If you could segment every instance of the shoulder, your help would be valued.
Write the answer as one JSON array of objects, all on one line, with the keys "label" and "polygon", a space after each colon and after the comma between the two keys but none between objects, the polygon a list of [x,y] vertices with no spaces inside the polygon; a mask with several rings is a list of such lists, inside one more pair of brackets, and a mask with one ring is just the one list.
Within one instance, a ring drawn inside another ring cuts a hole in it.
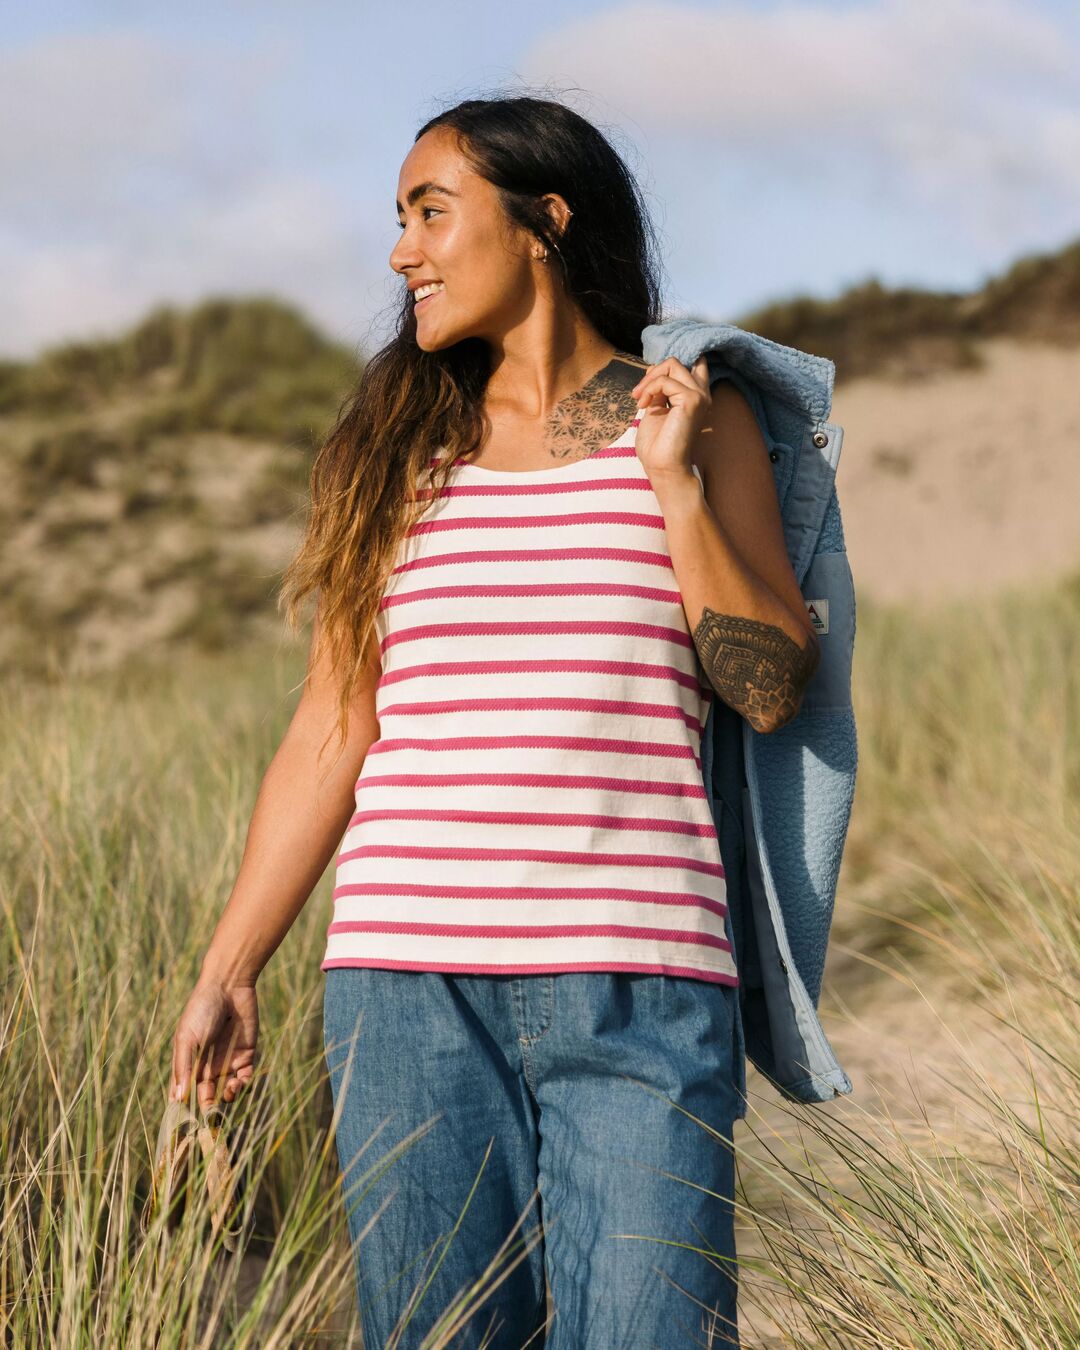
[{"label": "shoulder", "polygon": [[711,401],[714,412],[721,421],[728,422],[744,422],[748,419],[756,427],[757,423],[749,403],[745,396],[730,379],[721,378],[711,387]]},{"label": "shoulder", "polygon": [[768,451],[755,415],[747,399],[732,381],[720,378],[711,388],[711,411],[706,425],[698,439],[694,460],[708,485],[709,477],[716,481],[727,476],[743,474],[755,464],[768,466]]}]

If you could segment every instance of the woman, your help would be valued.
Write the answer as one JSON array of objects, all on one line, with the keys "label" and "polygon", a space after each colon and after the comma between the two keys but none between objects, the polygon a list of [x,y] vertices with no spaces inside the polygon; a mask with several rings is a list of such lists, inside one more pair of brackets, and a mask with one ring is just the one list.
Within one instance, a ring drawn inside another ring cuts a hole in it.
[{"label": "woman", "polygon": [[[305,692],[260,792],[243,865],[175,1037],[173,1081],[231,1101],[252,1077],[257,1031],[255,980],[340,847],[326,952],[324,1026],[365,1344],[382,1347],[405,1316],[400,1345],[415,1345],[454,1296],[482,1276],[518,1223],[536,1222],[538,1239],[474,1312],[464,1343],[571,1348],[737,1343],[732,1122],[742,1113],[733,1060],[737,985],[718,841],[700,778],[700,733],[717,694],[767,732],[794,714],[817,649],[785,550],[769,466],[751,412],[729,386],[710,395],[706,365],[640,361],[640,330],[660,317],[650,229],[631,174],[597,129],[557,101],[468,100],[422,126],[400,172],[392,269],[408,282],[396,337],[370,361],[313,467],[311,524],[283,584],[291,623],[305,594],[319,594]],[[341,746],[323,771],[322,752],[335,730]],[[543,1337],[548,1289],[555,1313]]]}]

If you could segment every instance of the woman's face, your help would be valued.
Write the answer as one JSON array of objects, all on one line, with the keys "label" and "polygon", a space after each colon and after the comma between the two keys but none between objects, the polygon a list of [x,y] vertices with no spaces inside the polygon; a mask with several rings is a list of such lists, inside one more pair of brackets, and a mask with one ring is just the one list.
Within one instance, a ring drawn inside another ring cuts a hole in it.
[{"label": "woman's face", "polygon": [[474,171],[458,150],[453,131],[437,126],[417,140],[401,167],[397,191],[397,211],[402,235],[390,255],[390,266],[415,289],[418,283],[439,282],[440,290],[416,304],[417,343],[425,351],[441,350],[472,336],[495,342],[527,317],[537,299],[536,267],[551,267],[533,258],[530,249],[541,247],[533,235],[512,226],[503,213],[494,186]]}]

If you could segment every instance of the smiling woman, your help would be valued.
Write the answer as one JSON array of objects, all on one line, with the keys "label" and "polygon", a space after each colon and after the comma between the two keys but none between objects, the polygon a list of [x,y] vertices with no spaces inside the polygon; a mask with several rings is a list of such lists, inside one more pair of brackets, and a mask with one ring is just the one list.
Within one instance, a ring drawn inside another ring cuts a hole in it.
[{"label": "smiling woman", "polygon": [[[327,863],[336,830],[335,908],[324,951],[324,1028],[365,1344],[416,1346],[452,1297],[488,1274],[476,1317],[502,1319],[504,1344],[521,1345],[545,1324],[549,1294],[556,1318],[545,1344],[581,1350],[691,1340],[706,1308],[714,1344],[737,1344],[732,1124],[742,1113],[738,989],[719,839],[702,776],[702,730],[715,696],[688,622],[673,524],[683,511],[704,413],[697,371],[642,361],[641,331],[661,318],[654,239],[633,175],[597,128],[560,102],[523,98],[464,101],[423,125],[401,166],[395,201],[400,231],[388,264],[404,280],[396,336],[370,360],[313,465],[309,528],[282,584],[291,623],[305,595],[318,594],[308,680],[290,735],[289,782],[308,784],[335,729],[341,746],[319,789],[318,825],[296,789],[277,817],[290,825],[290,883],[267,887],[285,846],[235,892],[203,967],[206,972],[261,969]],[[355,1185],[374,1160],[365,1146],[390,1116],[401,1140],[435,1116],[437,1123],[369,1185]],[[505,1279],[498,1250],[538,1198],[540,1226]],[[763,582],[754,601],[768,617],[786,610]],[[746,566],[731,556],[732,599],[748,592]],[[424,1294],[399,1337],[393,1329],[418,1286]]]}]

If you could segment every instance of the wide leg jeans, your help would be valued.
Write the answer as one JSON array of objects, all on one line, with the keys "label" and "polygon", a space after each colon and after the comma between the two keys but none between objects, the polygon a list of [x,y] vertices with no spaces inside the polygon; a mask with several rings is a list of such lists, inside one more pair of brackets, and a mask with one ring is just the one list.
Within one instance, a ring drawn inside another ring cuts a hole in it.
[{"label": "wide leg jeans", "polygon": [[[482,1301],[453,1346],[573,1350],[673,1350],[677,1347],[737,1345],[733,1122],[743,1114],[735,986],[688,977],[615,971],[498,975],[344,967],[325,972],[324,1043],[334,1100],[336,1143],[355,1262],[356,1286],[366,1350],[382,1350],[388,1343],[417,1348],[455,1296],[476,1283],[509,1237],[501,1271],[535,1231],[532,1249]],[[545,1328],[546,1287],[550,1289],[554,1315]]]}]

